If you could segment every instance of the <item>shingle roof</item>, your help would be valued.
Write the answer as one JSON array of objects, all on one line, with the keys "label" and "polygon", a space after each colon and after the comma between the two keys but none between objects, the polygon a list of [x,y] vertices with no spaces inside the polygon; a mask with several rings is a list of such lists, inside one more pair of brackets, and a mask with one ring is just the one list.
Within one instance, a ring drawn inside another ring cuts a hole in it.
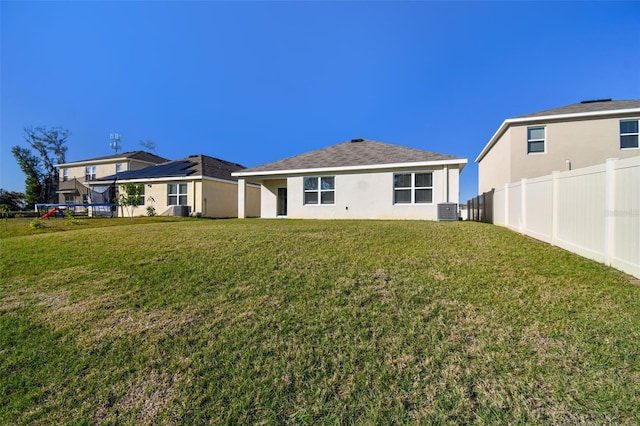
[{"label": "shingle roof", "polygon": [[154,163],[161,163],[169,161],[168,159],[141,150],[131,151],[106,156],[96,157],[88,159],[73,161],[64,164],[81,163],[87,163],[107,160],[112,159],[133,159],[145,162]]},{"label": "shingle roof", "polygon": [[[141,169],[122,172],[117,174],[118,180],[137,180],[194,176],[202,176],[231,181],[237,181],[237,177],[231,176],[232,172],[242,170],[244,166],[204,155],[194,155],[186,158],[149,166]],[[97,180],[111,181],[116,179],[116,175],[105,176]]]},{"label": "shingle roof", "polygon": [[579,103],[506,119],[501,125],[483,149],[475,160],[475,162],[480,162],[492,148],[512,124],[520,124],[542,122],[549,120],[558,120],[587,118],[613,116],[617,114],[622,117],[623,116],[640,112],[640,100],[620,100],[616,101],[607,99],[602,100],[584,101]]},{"label": "shingle roof", "polygon": [[457,160],[466,161],[462,158],[411,148],[365,139],[354,139],[354,140],[341,143],[262,165],[242,170],[243,173],[308,169],[392,164],[403,163]]},{"label": "shingle roof", "polygon": [[522,118],[548,116],[554,115],[575,114],[622,110],[627,109],[640,108],[640,100],[621,100],[615,101],[608,99],[602,99],[604,100],[584,101],[579,103],[557,108],[542,111],[519,116],[514,118]]}]

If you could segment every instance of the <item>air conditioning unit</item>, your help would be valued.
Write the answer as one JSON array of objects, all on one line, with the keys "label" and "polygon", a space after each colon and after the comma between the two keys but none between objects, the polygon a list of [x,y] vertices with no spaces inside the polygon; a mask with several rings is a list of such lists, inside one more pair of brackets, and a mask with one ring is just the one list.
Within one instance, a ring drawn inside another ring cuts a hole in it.
[{"label": "air conditioning unit", "polygon": [[458,221],[457,203],[439,203],[437,206],[437,221]]}]

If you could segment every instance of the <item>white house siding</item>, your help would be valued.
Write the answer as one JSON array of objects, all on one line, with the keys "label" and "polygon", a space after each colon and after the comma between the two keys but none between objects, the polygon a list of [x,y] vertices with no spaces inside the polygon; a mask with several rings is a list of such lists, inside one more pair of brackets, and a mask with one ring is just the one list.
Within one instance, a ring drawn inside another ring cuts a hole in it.
[{"label": "white house siding", "polygon": [[[414,219],[437,220],[437,204],[448,201],[445,191],[446,177],[443,167],[437,168],[421,168],[392,171],[383,171],[352,173],[334,173],[308,174],[289,177],[285,180],[263,180],[262,203],[262,217],[276,217],[277,188],[287,186],[288,206],[287,217],[306,219]],[[429,204],[393,204],[394,191],[393,184],[393,174],[408,172],[433,172],[433,202]],[[304,205],[303,179],[310,176],[335,176],[335,204]],[[458,203],[459,170],[457,166],[448,166],[449,180],[449,202]]]},{"label": "white house siding", "polygon": [[287,179],[269,179],[262,182],[262,189],[260,192],[260,217],[265,218],[277,218],[277,196],[278,188],[287,187]]}]

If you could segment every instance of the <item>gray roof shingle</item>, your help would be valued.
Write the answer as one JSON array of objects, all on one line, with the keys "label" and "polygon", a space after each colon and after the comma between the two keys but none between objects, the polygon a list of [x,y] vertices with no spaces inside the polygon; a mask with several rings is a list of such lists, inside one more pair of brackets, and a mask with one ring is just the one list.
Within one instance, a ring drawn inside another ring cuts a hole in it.
[{"label": "gray roof shingle", "polygon": [[294,156],[273,162],[242,170],[242,173],[309,169],[392,164],[402,163],[456,160],[467,161],[459,157],[452,156],[365,139],[355,139],[349,141]]},{"label": "gray roof shingle", "polygon": [[[244,166],[234,163],[200,154],[201,155],[193,155],[186,158],[149,166],[141,169],[122,172],[117,174],[118,180],[136,180],[183,177],[190,176],[202,176],[231,181],[237,181],[237,177],[231,175],[232,172],[243,170]],[[116,179],[116,174],[104,177],[97,180],[111,181]]]},{"label": "gray roof shingle", "polygon": [[73,161],[64,164],[83,163],[87,163],[112,159],[122,159],[120,158],[132,159],[152,163],[161,163],[169,161],[168,159],[141,150],[131,151],[105,156],[104,156],[81,160]]},{"label": "gray roof shingle", "polygon": [[579,103],[566,106],[514,117],[515,118],[529,118],[556,115],[573,114],[577,114],[595,112],[612,111],[637,108],[640,108],[640,100],[622,100],[616,101],[604,99],[606,100],[584,101]]}]

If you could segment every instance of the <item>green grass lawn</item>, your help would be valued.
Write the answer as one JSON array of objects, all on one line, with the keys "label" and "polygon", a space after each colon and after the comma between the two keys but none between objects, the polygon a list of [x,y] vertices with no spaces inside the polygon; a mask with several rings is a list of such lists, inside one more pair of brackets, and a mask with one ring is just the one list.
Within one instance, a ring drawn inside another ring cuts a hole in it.
[{"label": "green grass lawn", "polygon": [[468,222],[450,223],[412,221],[176,220],[137,219],[114,220],[48,221],[46,230],[28,228],[29,221],[9,220],[0,235],[0,424],[197,424],[208,423],[253,424],[463,424],[640,424],[640,287],[628,275],[496,226]]}]

